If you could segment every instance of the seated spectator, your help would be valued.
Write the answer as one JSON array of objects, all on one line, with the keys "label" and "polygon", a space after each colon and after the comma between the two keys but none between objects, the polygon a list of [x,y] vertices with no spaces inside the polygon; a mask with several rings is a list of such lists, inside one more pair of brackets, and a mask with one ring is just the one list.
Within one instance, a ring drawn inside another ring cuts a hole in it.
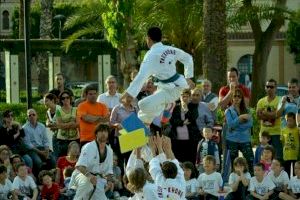
[{"label": "seated spectator", "polygon": [[300,161],[297,161],[295,164],[294,168],[295,170],[295,176],[291,178],[288,184],[288,192],[283,192],[279,193],[279,198],[285,200],[296,200],[300,198]]},{"label": "seated spectator", "polygon": [[74,198],[76,191],[74,189],[70,188],[69,187],[69,186],[71,179],[72,174],[75,168],[70,166],[69,166],[65,168],[63,172],[64,184],[63,188],[59,191],[61,191],[61,197],[62,195],[63,199],[68,200],[72,200]]},{"label": "seated spectator", "polygon": [[22,156],[27,166],[32,167],[32,161],[28,154],[26,146],[24,144],[24,138],[25,136],[24,131],[21,127],[19,123],[13,121],[13,112],[9,110],[7,110],[3,112],[3,124],[0,128],[0,134],[1,136],[0,145],[7,145],[12,152],[14,154],[18,154]]},{"label": "seated spectator", "polygon": [[275,152],[274,148],[270,145],[267,145],[264,149],[262,153],[262,154],[260,162],[261,163],[264,165],[264,169],[266,173],[266,174],[270,172],[271,168],[272,161],[275,156]]},{"label": "seated spectator", "polygon": [[7,170],[7,174],[9,174],[10,175],[13,169],[12,170],[12,165],[10,161],[10,155],[11,153],[9,147],[5,145],[1,145],[0,148],[0,164],[5,166]]},{"label": "seated spectator", "polygon": [[58,184],[53,182],[52,179],[53,174],[50,172],[46,170],[42,170],[39,174],[39,176],[38,176],[40,181],[43,185],[41,191],[41,196],[42,200],[58,200],[60,195],[59,185]]},{"label": "seated spectator", "polygon": [[26,165],[24,163],[20,163],[17,167],[17,175],[14,180],[13,183],[13,187],[14,191],[18,196],[19,199],[26,199],[37,200],[38,195],[38,191],[37,186],[32,177],[30,176],[28,176],[27,169]]},{"label": "seated spectator", "polygon": [[260,144],[257,147],[255,151],[254,164],[259,163],[261,159],[262,153],[265,147],[268,145],[271,138],[268,132],[264,131],[264,133],[263,131],[259,137]]},{"label": "seated spectator", "polygon": [[197,198],[198,194],[199,186],[199,184],[196,178],[197,178],[197,171],[193,163],[191,162],[184,162],[182,166],[183,166],[185,180],[186,182],[186,198],[190,200]]},{"label": "seated spectator", "polygon": [[113,160],[113,168],[114,178],[113,176],[114,190],[115,191],[114,194],[120,193],[118,192],[123,189],[122,182],[122,176],[121,172],[122,174],[120,167],[118,165],[118,158],[114,153]]},{"label": "seated spectator", "polygon": [[[23,163],[23,160],[21,156],[17,154],[15,154],[10,157],[10,161],[12,166],[12,169],[10,175],[9,175],[11,180],[15,180],[14,179],[17,175],[17,168],[18,164]],[[29,176],[30,175],[35,181],[35,178],[33,174],[32,175],[32,170],[31,168],[27,166],[27,171]]]},{"label": "seated spectator", "polygon": [[232,172],[229,177],[229,186],[231,187],[232,191],[226,196],[225,200],[233,200],[237,199],[246,200],[246,198],[248,191],[248,187],[251,177],[250,173],[248,171],[248,165],[246,159],[242,157],[237,157],[234,161],[233,163],[233,167]]},{"label": "seated spectator", "polygon": [[57,162],[57,166],[56,181],[62,187],[63,187],[64,181],[63,172],[68,166],[75,167],[77,160],[78,162],[78,157],[80,153],[80,149],[79,145],[76,141],[72,141],[68,146],[68,151],[67,156],[65,156],[58,158]]},{"label": "seated spectator", "polygon": [[33,162],[33,168],[35,173],[38,173],[41,169],[43,167],[48,167],[46,168],[51,169],[55,168],[55,161],[54,157],[50,151],[49,146],[49,142],[45,126],[37,120],[38,118],[36,111],[33,109],[29,109],[27,112],[28,121],[26,123],[23,127],[25,134],[25,141],[24,141],[29,151],[29,153],[28,153],[31,158]]},{"label": "seated spectator", "polygon": [[204,158],[204,173],[200,174],[197,180],[198,181],[199,187],[200,199],[202,199],[218,200],[218,199],[217,195],[221,188],[223,184],[223,182],[222,177],[220,173],[216,172],[216,161],[214,157],[209,155]]},{"label": "seated spectator", "polygon": [[254,174],[255,176],[250,179],[250,183],[249,187],[250,195],[247,197],[251,200],[260,199],[271,199],[275,198],[274,193],[275,184],[272,181],[268,176],[265,176],[265,169],[263,164],[261,163],[257,163],[254,167]]},{"label": "seated spectator", "polygon": [[0,165],[0,199],[3,200],[13,199],[17,199],[17,196],[13,189],[12,184],[12,182],[8,179],[7,174],[7,169],[4,165]]},{"label": "seated spectator", "polygon": [[203,159],[208,155],[214,156],[216,160],[216,170],[218,170],[220,165],[220,158],[219,153],[218,146],[212,139],[212,129],[210,128],[203,128],[203,133],[204,139],[202,139],[199,143],[197,147],[196,163],[196,167],[198,168],[199,173],[203,173],[204,172],[203,163]]},{"label": "seated spectator", "polygon": [[267,176],[272,180],[275,185],[274,193],[278,196],[280,192],[282,192],[287,193],[287,189],[289,181],[289,177],[286,171],[284,171],[283,165],[283,161],[275,159],[273,159],[271,167],[271,171],[269,172]]}]

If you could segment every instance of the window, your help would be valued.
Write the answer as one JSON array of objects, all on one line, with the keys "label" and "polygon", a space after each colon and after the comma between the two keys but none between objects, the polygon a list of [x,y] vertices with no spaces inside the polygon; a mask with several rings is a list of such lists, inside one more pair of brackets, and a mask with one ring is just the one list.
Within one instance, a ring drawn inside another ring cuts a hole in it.
[{"label": "window", "polygon": [[4,30],[8,30],[9,28],[9,13],[6,9],[4,12],[3,10],[2,17],[3,22],[2,20],[3,23],[2,24],[2,29]]}]

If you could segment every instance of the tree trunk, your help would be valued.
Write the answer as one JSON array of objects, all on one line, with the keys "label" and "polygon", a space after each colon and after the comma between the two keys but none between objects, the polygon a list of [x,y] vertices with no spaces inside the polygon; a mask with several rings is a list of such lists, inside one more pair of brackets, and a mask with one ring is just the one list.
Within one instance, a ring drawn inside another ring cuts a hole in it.
[{"label": "tree trunk", "polygon": [[130,47],[120,49],[120,68],[123,75],[123,88],[127,88],[129,86],[130,80],[130,75],[133,70],[136,69],[137,62],[136,47],[134,46],[128,46]]},{"label": "tree trunk", "polygon": [[217,92],[220,87],[226,83],[227,56],[227,49],[226,26],[226,0],[204,0],[203,11],[204,18],[203,16],[204,31],[203,38],[204,42],[203,59],[203,71],[204,77],[212,81],[212,91]]},{"label": "tree trunk", "polygon": [[[43,39],[50,39],[52,36],[52,16],[53,4],[53,0],[42,0],[40,1],[41,7],[40,28],[40,38]],[[45,50],[44,52],[38,52],[36,55],[36,63],[38,67],[37,69],[38,79],[38,90],[39,94],[43,94],[49,89],[48,80],[48,54]]]},{"label": "tree trunk", "polygon": [[23,39],[24,37],[24,7],[23,0],[20,0],[19,15],[19,39]]},{"label": "tree trunk", "polygon": [[266,80],[267,64],[269,56],[272,46],[272,41],[274,40],[275,36],[275,32],[274,32],[272,37],[266,37],[263,33],[262,36],[255,43],[255,50],[253,56],[253,65],[252,78],[253,76],[252,83],[252,87],[251,100],[250,104],[252,107],[256,106],[257,102],[257,100],[264,96],[265,92],[264,87]]}]

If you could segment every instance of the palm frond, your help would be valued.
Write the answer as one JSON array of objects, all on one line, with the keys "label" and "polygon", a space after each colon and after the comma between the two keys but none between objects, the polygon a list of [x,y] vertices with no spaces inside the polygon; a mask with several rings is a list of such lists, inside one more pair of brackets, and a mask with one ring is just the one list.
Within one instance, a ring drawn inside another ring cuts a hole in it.
[{"label": "palm frond", "polygon": [[103,31],[103,29],[95,27],[94,25],[90,25],[85,27],[77,31],[67,38],[66,39],[63,43],[61,47],[65,49],[65,52],[69,52],[68,51],[73,42],[77,39],[85,35],[94,34],[95,34],[99,33]]}]

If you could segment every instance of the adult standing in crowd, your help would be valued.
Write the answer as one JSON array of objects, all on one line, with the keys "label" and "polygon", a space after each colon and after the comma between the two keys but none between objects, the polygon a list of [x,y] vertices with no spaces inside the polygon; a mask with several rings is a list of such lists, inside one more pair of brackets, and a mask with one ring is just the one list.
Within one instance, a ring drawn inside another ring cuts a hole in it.
[{"label": "adult standing in crowd", "polygon": [[206,103],[207,103],[208,106],[210,110],[214,113],[214,118],[216,113],[215,112],[218,106],[219,101],[218,100],[218,96],[214,93],[211,91],[212,87],[212,85],[211,81],[206,79],[203,83],[203,90],[202,101]]},{"label": "adult standing in crowd", "polygon": [[55,95],[57,98],[63,91],[67,91],[71,94],[72,98],[74,95],[71,89],[70,89],[66,87],[65,86],[65,75],[61,72],[59,72],[55,74],[55,79],[56,85],[57,87],[52,89],[48,92],[51,93]]},{"label": "adult standing in crowd", "polygon": [[1,127],[0,125],[0,135],[1,139],[0,141],[0,145],[5,145],[9,147],[13,154],[17,154],[21,155],[25,162],[27,166],[31,167],[31,169],[33,165],[32,160],[27,153],[27,149],[25,145],[24,144],[24,140],[25,134],[19,123],[14,121],[13,118],[13,112],[10,110],[5,110],[3,113],[3,123]]},{"label": "adult standing in crowd", "polygon": [[60,94],[59,99],[61,106],[56,112],[56,117],[58,132],[57,137],[57,141],[58,149],[56,150],[59,157],[62,156],[66,155],[67,153],[68,146],[71,141],[79,141],[78,125],[78,121],[76,117],[77,109],[77,108],[72,106],[72,99],[71,95],[68,91],[64,91]]},{"label": "adult standing in crowd", "polygon": [[280,126],[280,119],[278,115],[277,117],[277,111],[278,105],[280,101],[280,97],[276,96],[277,84],[277,82],[273,79],[271,79],[266,82],[265,86],[265,90],[267,94],[267,96],[262,98],[258,101],[257,106],[256,112],[257,116],[260,121],[261,126],[260,131],[260,135],[263,131],[268,132],[271,138],[271,143],[273,147],[277,147],[275,148],[276,154],[276,158],[281,159],[283,159],[282,151],[283,149],[282,144],[280,138],[281,133]]},{"label": "adult standing in crowd", "polygon": [[201,103],[202,95],[202,90],[198,88],[194,88],[191,92],[191,103],[195,105],[197,105],[198,112],[198,116],[196,120],[197,125],[201,135],[202,135],[202,132],[203,128],[208,127],[212,128],[214,125],[214,119],[212,114],[209,108],[206,103],[202,102]]},{"label": "adult standing in crowd", "polygon": [[28,153],[31,158],[33,162],[33,166],[35,170],[36,174],[40,171],[43,166],[43,164],[47,164],[47,168],[52,170],[55,166],[56,162],[54,157],[50,151],[49,146],[49,141],[46,130],[45,126],[42,123],[38,122],[38,117],[36,111],[33,109],[29,109],[28,108],[27,113],[28,120],[23,127],[25,134],[25,139],[24,141],[29,151],[29,153]]},{"label": "adult standing in crowd", "polygon": [[148,96],[153,94],[156,90],[156,86],[155,86],[153,81],[152,78],[148,78],[148,79],[144,86],[137,96],[136,98],[138,101]]},{"label": "adult standing in crowd", "polygon": [[285,115],[290,112],[297,114],[299,109],[300,102],[299,89],[299,84],[298,79],[294,78],[292,78],[288,83],[288,95],[282,97],[281,101],[278,106],[278,108],[277,115],[281,117],[281,128],[286,127],[286,122]]},{"label": "adult standing in crowd", "polygon": [[61,107],[55,103],[57,103],[57,98],[54,94],[50,93],[46,93],[44,97],[44,104],[47,109],[46,114],[46,126],[48,129],[48,134],[51,134],[52,136],[52,148],[55,156],[58,157],[57,150],[58,149],[57,142],[57,135],[58,129],[57,131],[56,116],[56,111]]},{"label": "adult standing in crowd", "polygon": [[[170,122],[172,129],[171,131],[173,150],[176,158],[181,162],[187,161],[194,162],[196,157],[197,144],[200,139],[200,134],[196,122],[198,115],[198,111],[197,107],[193,106],[190,103],[191,93],[189,89],[185,89],[182,93],[180,99],[174,108]],[[180,148],[182,147],[189,147],[187,148]]]},{"label": "adult standing in crowd", "polygon": [[81,147],[85,144],[95,139],[95,134],[93,134],[93,130],[94,130],[98,123],[108,123],[109,121],[109,111],[105,104],[97,102],[96,103],[97,97],[97,87],[91,84],[86,87],[86,101],[85,101],[80,104],[79,105],[77,109],[77,118],[79,122],[80,134],[80,143]]},{"label": "adult standing in crowd", "polygon": [[107,200],[104,189],[106,181],[102,177],[110,177],[113,173],[113,152],[109,145],[106,144],[108,139],[108,135],[110,131],[108,125],[102,124],[98,124],[94,131],[96,138],[95,140],[86,144],[82,149],[80,156],[76,165],[76,170],[73,172],[70,184],[70,186],[74,185],[76,187],[76,194],[74,200],[90,199],[95,200]]},{"label": "adult standing in crowd", "polygon": [[226,121],[228,125],[228,131],[226,135],[226,146],[230,153],[230,157],[233,165],[234,159],[238,157],[238,153],[240,150],[247,161],[249,168],[250,173],[253,175],[253,164],[254,156],[251,143],[251,129],[253,125],[253,121],[252,116],[247,107],[242,90],[237,88],[230,94],[233,95],[232,99],[232,105],[225,110],[225,115]]},{"label": "adult standing in crowd", "polygon": [[110,111],[117,105],[120,104],[120,100],[121,94],[117,92],[118,87],[117,80],[115,76],[110,75],[110,76],[107,77],[105,81],[107,90],[106,92],[99,95],[97,99],[97,102],[103,103],[108,107]]},{"label": "adult standing in crowd", "polygon": [[127,98],[122,99],[122,100],[121,104],[115,106],[112,111],[111,114],[110,119],[110,123],[111,125],[114,129],[112,133],[113,134],[110,138],[110,144],[111,144],[114,151],[121,160],[122,158],[121,162],[122,164],[123,159],[128,159],[130,155],[130,152],[125,154],[126,155],[121,155],[118,137],[119,135],[119,130],[123,129],[121,124],[127,117],[133,113],[137,113],[137,108],[133,105],[134,103],[134,99],[130,96],[125,97]]},{"label": "adult standing in crowd", "polygon": [[250,96],[250,92],[248,88],[238,82],[239,78],[239,73],[237,69],[233,67],[227,71],[227,75],[228,85],[226,86],[221,87],[221,88],[219,91],[219,103],[220,107],[224,110],[229,106],[231,105],[232,100],[233,96],[232,94],[235,89],[238,88],[243,92],[245,100],[246,105],[248,106],[249,104]]}]

